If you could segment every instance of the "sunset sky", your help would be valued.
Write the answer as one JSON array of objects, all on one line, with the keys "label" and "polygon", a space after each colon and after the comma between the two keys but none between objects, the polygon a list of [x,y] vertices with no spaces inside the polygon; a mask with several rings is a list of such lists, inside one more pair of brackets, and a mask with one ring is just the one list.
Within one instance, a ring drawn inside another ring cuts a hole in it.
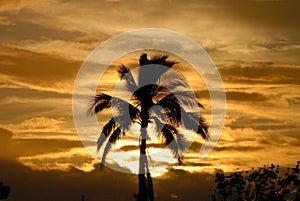
[{"label": "sunset sky", "polygon": [[[48,0],[0,0],[0,181],[11,186],[12,192],[8,200],[46,200],[58,200],[73,201],[81,199],[81,195],[85,194],[87,201],[114,200],[133,200],[132,194],[137,192],[137,175],[125,174],[106,168],[100,171],[98,162],[86,151],[79,138],[73,122],[72,109],[72,94],[76,76],[83,62],[92,50],[114,35],[135,29],[146,28],[161,28],[173,30],[189,37],[201,45],[208,53],[218,68],[226,89],[227,103],[227,112],[222,135],[216,147],[207,158],[200,160],[199,155],[202,141],[199,137],[186,154],[183,166],[174,165],[164,169],[163,173],[155,175],[154,184],[156,200],[208,200],[208,189],[213,187],[213,172],[223,170],[227,172],[237,169],[248,169],[274,163],[283,166],[293,166],[300,157],[300,47],[300,3],[296,0],[191,0],[187,1],[171,0],[149,0],[145,1],[121,0],[88,0],[84,1]],[[171,60],[181,61],[173,67],[184,75],[205,108],[203,115],[209,122],[211,105],[207,89],[200,76],[195,74],[187,64],[172,54],[167,53]],[[111,93],[118,80],[117,66],[122,63],[129,66],[137,66],[141,51],[119,59],[109,68],[99,85],[100,90]],[[115,148],[126,151],[135,151],[129,146],[139,143],[128,140],[120,144]],[[98,116],[100,126],[104,124],[109,113]],[[129,165],[125,161],[120,159],[118,165]],[[151,56],[156,53],[144,51]],[[111,156],[119,156],[113,151]]]}]

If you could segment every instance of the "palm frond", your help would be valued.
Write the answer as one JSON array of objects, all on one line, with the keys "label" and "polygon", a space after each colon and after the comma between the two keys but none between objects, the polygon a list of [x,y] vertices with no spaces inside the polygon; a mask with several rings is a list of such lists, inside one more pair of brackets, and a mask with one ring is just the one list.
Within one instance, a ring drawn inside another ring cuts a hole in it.
[{"label": "palm frond", "polygon": [[174,71],[167,71],[167,72],[161,75],[159,85],[163,86],[168,89],[170,90],[171,89],[178,88],[176,87],[190,88],[190,87],[187,81],[183,76],[178,73]]},{"label": "palm frond", "polygon": [[192,108],[197,107],[205,108],[204,107],[204,106],[198,102],[195,96],[194,92],[193,92],[190,90],[174,90],[176,91],[172,91],[172,92],[176,97],[182,106],[187,106]]},{"label": "palm frond", "polygon": [[208,126],[204,119],[198,113],[186,112],[183,108],[181,112],[182,118],[182,123],[184,127],[185,128],[193,131],[200,135],[204,139],[209,139]]},{"label": "palm frond", "polygon": [[148,84],[152,84],[157,83],[162,74],[163,74],[170,68],[172,68],[174,64],[178,63],[176,62],[167,60],[169,56],[163,55],[157,55],[150,59],[147,58],[147,54],[142,54],[140,58],[140,65],[138,77],[138,82],[139,86],[143,86]]},{"label": "palm frond", "polygon": [[145,53],[141,55],[140,58],[139,62],[140,66],[150,64],[158,64],[163,65],[170,68],[174,66],[173,65],[177,64],[179,62],[173,61],[168,61],[169,56],[165,55],[158,55],[154,56],[150,59],[147,58],[147,53],[146,55]]},{"label": "palm frond", "polygon": [[200,107],[204,109],[204,106],[198,102],[194,93],[189,89],[171,89],[172,91],[164,87],[160,87],[162,86],[156,88],[156,92],[155,93],[157,97],[157,99],[164,101],[163,98],[166,97],[165,100],[171,99],[169,98],[175,99],[179,102],[181,106],[185,106],[193,108],[196,107]]},{"label": "palm frond", "polygon": [[108,140],[104,149],[101,161],[101,168],[103,164],[105,164],[106,157],[109,152],[113,143],[114,145],[118,139],[119,140],[121,137],[122,132],[118,127],[111,135]]},{"label": "palm frond", "polygon": [[165,122],[167,118],[165,111],[160,107],[152,107],[150,111],[149,109],[149,117],[152,121],[153,120],[157,118],[161,121]]},{"label": "palm frond", "polygon": [[[165,143],[171,151],[175,158],[180,158],[180,151],[176,141],[174,137],[177,133],[177,129],[175,129],[176,128],[169,126],[171,125],[165,125],[162,130],[160,134],[164,137],[165,141]],[[174,130],[172,129],[173,128],[174,128]]]},{"label": "palm frond", "polygon": [[129,118],[127,114],[122,114],[120,115],[119,115],[115,117],[115,121],[118,123],[119,127],[123,132],[128,131],[131,127],[133,123],[131,119]]},{"label": "palm frond", "polygon": [[188,144],[185,139],[182,133],[179,133],[177,129],[171,125],[167,124],[166,124],[162,130],[161,133],[164,138],[165,138],[167,146],[171,151],[175,158],[177,158],[180,166],[183,157],[183,153],[187,150],[188,146]]},{"label": "palm frond", "polygon": [[187,149],[188,147],[188,144],[185,139],[183,134],[179,132],[177,128],[169,124],[165,124],[160,121],[159,118],[155,117],[151,118],[154,120],[155,124],[155,131],[157,135],[159,138],[163,137],[165,141],[165,143],[171,151],[174,156],[174,157],[178,159],[180,164],[183,154]]},{"label": "palm frond", "polygon": [[121,78],[123,78],[124,75],[130,72],[130,69],[124,65],[123,64],[119,67],[118,72],[119,73]]},{"label": "palm frond", "polygon": [[184,134],[183,134],[179,132],[178,132],[176,136],[177,142],[179,149],[183,153],[188,150],[189,145],[186,140],[184,136]]},{"label": "palm frond", "polygon": [[140,112],[138,108],[133,106],[133,105],[121,99],[117,98],[113,98],[112,104],[114,108],[118,114],[115,117],[115,121],[119,124],[120,130],[121,128],[124,132],[125,131],[129,130],[132,123],[136,122],[140,122]]},{"label": "palm frond", "polygon": [[132,120],[139,120],[140,112],[136,107],[124,100],[120,98],[113,97],[109,95],[102,93],[98,93],[94,98],[94,102],[92,102],[88,112],[92,115],[97,113],[103,110],[104,109],[111,109],[113,106],[113,109],[122,113],[129,111],[129,115]]},{"label": "palm frond", "polygon": [[136,83],[132,74],[129,68],[128,69],[125,65],[121,65],[118,70],[118,72],[120,75],[121,80],[125,80],[127,89],[132,92],[136,91],[137,87]]},{"label": "palm frond", "polygon": [[104,126],[102,129],[102,131],[98,139],[97,144],[97,151],[99,151],[99,150],[108,137],[110,136],[116,125],[116,123],[114,119],[115,118],[111,118]]},{"label": "palm frond", "polygon": [[[171,122],[174,125],[179,125],[181,121],[181,113],[180,115],[181,108],[178,99],[173,95],[175,94],[169,94],[155,104],[160,106],[165,110],[167,118],[167,121]],[[160,111],[156,111],[157,115],[160,116]]]},{"label": "palm frond", "polygon": [[107,109],[111,108],[111,101],[112,97],[109,95],[103,93],[99,93],[98,95],[97,93],[91,102],[90,107],[88,111],[88,114],[92,115],[102,111],[103,109]]},{"label": "palm frond", "polygon": [[139,61],[139,65],[141,66],[149,64],[148,63],[147,53],[146,55],[145,53],[141,55]]},{"label": "palm frond", "polygon": [[165,124],[165,123],[162,122],[161,119],[160,119],[156,116],[151,116],[151,118],[154,122],[155,130],[156,135],[159,137],[159,135],[163,128]]},{"label": "palm frond", "polygon": [[158,64],[171,68],[176,64],[179,62],[166,60],[170,57],[166,55],[155,55],[157,56],[153,56],[150,60],[148,60],[147,64]]},{"label": "palm frond", "polygon": [[[165,111],[167,118],[167,122],[172,124],[178,126],[182,123],[181,120],[184,116],[186,114],[182,106],[187,106],[191,108],[194,108],[203,107],[194,97],[191,91],[175,91],[174,93],[170,93],[157,102],[156,103],[155,105],[160,105]],[[207,130],[207,125],[205,124],[204,119],[200,118],[201,128],[203,127],[204,128],[203,132],[200,130],[198,131],[202,133],[202,134],[206,132],[205,127]],[[158,115],[156,116],[161,116],[160,113],[162,112],[157,109],[154,112]],[[189,125],[189,122],[185,124]],[[189,118],[189,116],[186,117]]]}]

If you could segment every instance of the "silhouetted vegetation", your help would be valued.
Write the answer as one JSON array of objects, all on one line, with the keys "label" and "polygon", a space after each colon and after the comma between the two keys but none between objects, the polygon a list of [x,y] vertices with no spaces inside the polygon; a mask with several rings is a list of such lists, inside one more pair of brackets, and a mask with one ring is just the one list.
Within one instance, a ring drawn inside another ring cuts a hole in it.
[{"label": "silhouetted vegetation", "polygon": [[294,168],[281,169],[278,165],[271,164],[270,166],[266,166],[255,171],[253,167],[251,171],[238,171],[227,175],[223,173],[216,173],[215,178],[215,182],[216,188],[211,190],[210,195],[211,201],[257,201],[255,200],[264,201],[300,201],[300,183],[299,166],[300,162],[299,160]]},{"label": "silhouetted vegetation", "polygon": [[[140,201],[154,201],[153,185],[151,175],[148,167],[147,150],[147,141],[149,137],[147,132],[148,124],[152,123],[155,127],[154,131],[159,139],[162,139],[178,160],[180,165],[185,150],[187,149],[187,143],[185,139],[184,134],[179,131],[181,127],[193,131],[205,139],[208,139],[208,127],[205,121],[199,114],[199,107],[203,107],[196,99],[185,78],[174,71],[169,71],[177,62],[168,60],[168,56],[155,56],[149,60],[146,54],[141,54],[139,61],[139,66],[137,79],[133,76],[131,69],[123,65],[119,67],[118,72],[122,81],[125,82],[126,88],[132,95],[129,102],[119,97],[114,97],[100,92],[96,94],[93,101],[89,112],[93,115],[106,109],[114,109],[118,114],[109,120],[104,126],[98,140],[97,145],[98,151],[105,143],[101,164],[105,164],[105,159],[112,145],[122,138],[130,129],[133,124],[140,124],[140,133],[139,146],[140,150],[139,173],[138,177],[139,183],[139,192],[133,196]],[[198,107],[196,111],[191,112],[182,106],[191,107]]]},{"label": "silhouetted vegetation", "polygon": [[6,199],[7,199],[11,191],[9,186],[6,186],[2,184],[4,183],[0,182],[0,198],[1,200]]}]

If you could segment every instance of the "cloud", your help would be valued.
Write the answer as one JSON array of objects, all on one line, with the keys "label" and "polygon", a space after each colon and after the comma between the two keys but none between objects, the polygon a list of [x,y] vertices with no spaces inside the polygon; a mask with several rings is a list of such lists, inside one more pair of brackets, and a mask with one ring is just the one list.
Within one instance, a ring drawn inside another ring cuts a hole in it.
[{"label": "cloud", "polygon": [[[34,171],[20,164],[6,161],[0,160],[0,171],[6,173],[1,177],[13,190],[9,199],[16,200],[22,199],[25,200],[58,200],[62,199],[66,201],[71,201],[79,199],[84,195],[86,199],[120,201],[127,201],[133,199],[132,195],[138,191],[137,175],[124,174],[105,168],[101,172],[96,164],[95,170],[90,172],[85,173],[75,168],[71,169],[67,172],[57,170],[47,171]],[[155,197],[158,200],[172,200],[171,195],[178,195],[177,201],[183,201],[196,199],[203,200],[208,200],[208,189],[213,186],[213,175],[209,174],[188,173],[182,170],[177,170],[171,169],[164,177],[158,178],[153,178]],[[31,178],[29,183],[26,178]]]},{"label": "cloud", "polygon": [[0,128],[0,160],[7,159],[14,159],[14,155],[12,153],[12,137],[15,135],[12,132],[6,129]]},{"label": "cloud", "polygon": [[[103,171],[98,170],[90,173],[83,174],[83,172],[74,168],[70,172],[56,171],[34,171],[17,163],[10,163],[0,160],[0,168],[1,172],[5,172],[5,176],[0,178],[9,184],[13,190],[10,196],[10,199],[15,200],[23,199],[24,200],[58,200],[62,199],[68,201],[79,199],[84,194],[86,198],[101,200],[119,200],[124,201],[132,198],[132,194],[136,192],[137,182],[136,176],[123,174],[111,171],[107,169]],[[116,195],[116,189],[112,190],[111,186],[115,186],[118,190]],[[128,188],[122,188],[125,183]],[[30,177],[30,183],[28,180]]]},{"label": "cloud", "polygon": [[0,124],[2,126],[19,134],[17,135],[20,137],[19,133],[32,133],[36,132],[40,133],[40,134],[45,132],[47,133],[52,132],[56,132],[60,130],[60,132],[62,132],[61,125],[63,122],[62,120],[54,119],[55,118],[41,117],[32,117],[34,118],[27,119],[19,123],[11,124]]},{"label": "cloud", "polygon": [[[221,0],[206,2],[192,0],[187,3],[176,1],[144,1],[140,2],[128,1],[111,2],[90,0],[83,5],[80,1],[67,2],[63,1],[47,2],[49,1],[31,1],[19,3],[17,7],[13,3],[4,3],[3,8],[13,7],[19,10],[18,15],[10,15],[9,10],[5,13],[18,25],[11,30],[4,30],[5,41],[9,38],[10,43],[29,48],[34,44],[35,48],[46,49],[47,45],[52,45],[52,51],[57,54],[69,54],[75,51],[85,56],[84,50],[90,50],[101,42],[118,33],[138,28],[151,27],[158,27],[170,29],[188,35],[201,44],[213,57],[218,62],[232,59],[257,60],[261,61],[272,60],[299,63],[296,50],[287,47],[295,47],[300,44],[297,35],[297,12],[289,11],[294,9],[298,3],[294,0],[278,2],[248,2],[248,6],[236,0],[231,0],[225,3]],[[69,43],[71,40],[75,41],[79,38],[89,37],[98,35],[98,41]],[[173,12],[164,12],[169,9]],[[33,29],[38,30],[33,33]],[[253,36],[249,40],[249,35]],[[67,47],[77,47],[72,49]],[[157,4],[159,7],[153,6]]]},{"label": "cloud", "polygon": [[[264,101],[268,99],[268,97],[260,93],[253,92],[237,91],[233,91],[227,90],[226,93],[226,97],[227,101],[235,101],[252,102],[257,102]],[[196,97],[203,99],[210,99],[208,92],[209,91],[195,91]]]},{"label": "cloud", "polygon": [[[29,158],[34,156],[52,153],[68,152],[75,148],[82,148],[81,142],[78,137],[74,139],[70,138],[60,139],[56,137],[52,139],[50,138],[43,138],[43,136],[39,135],[40,138],[20,138],[15,134],[9,130],[0,128],[0,159],[11,159],[15,160],[18,157],[29,157]],[[51,136],[53,137],[53,133]]]},{"label": "cloud", "polygon": [[66,171],[70,171],[74,168],[85,172],[89,172],[93,171],[96,163],[83,147],[67,149],[67,147],[61,151],[56,150],[55,152],[50,152],[50,149],[47,153],[28,156],[20,156],[17,160],[24,165],[28,166],[34,170],[44,170],[49,171],[53,170]]},{"label": "cloud", "polygon": [[37,90],[29,88],[25,88],[25,86],[19,85],[16,82],[8,80],[2,80],[4,81],[0,81],[0,89],[2,96],[1,104],[8,103],[15,103],[28,102],[31,98],[32,100],[39,99],[48,99],[52,98],[59,99],[68,99],[72,96],[69,94],[60,93],[55,91],[47,91]]},{"label": "cloud", "polygon": [[213,148],[216,149],[214,150],[218,152],[227,151],[236,151],[247,152],[251,152],[263,149],[262,147],[250,146],[219,146],[221,147],[217,147]]},{"label": "cloud", "polygon": [[[13,160],[9,161],[0,158],[0,172],[6,173],[0,178],[10,185],[13,190],[10,199],[16,200],[20,198],[25,199],[39,200],[46,196],[49,200],[56,199],[72,200],[80,198],[83,193],[87,198],[91,197],[95,199],[124,200],[132,199],[132,194],[136,192],[137,186],[137,176],[133,175],[121,173],[105,168],[100,172],[98,165],[87,153],[82,147],[77,147],[79,142],[66,141],[62,140],[50,140],[12,139],[14,150],[17,154],[17,162]],[[208,174],[189,173],[182,170],[177,170],[171,169],[164,177],[154,178],[154,187],[157,199],[170,199],[171,194],[176,194],[179,200],[184,200],[192,198],[206,199],[208,195],[208,189],[212,182],[213,176]],[[168,186],[175,182],[180,181],[182,176],[186,179],[180,182],[181,184],[170,189]],[[208,184],[206,188],[201,188],[201,194],[199,194],[198,185],[203,185]],[[9,138],[13,135],[8,131],[1,129]],[[116,194],[116,189],[112,190],[110,186],[119,186]],[[30,185],[26,179],[30,177]],[[122,188],[125,184],[128,188]],[[2,137],[0,143],[4,142]],[[79,189],[75,192],[74,193],[74,189]]]},{"label": "cloud", "polygon": [[300,139],[296,136],[288,135],[283,135],[276,133],[269,134],[271,133],[267,134],[260,140],[260,143],[267,145],[285,146],[294,146],[298,147],[300,143]]},{"label": "cloud", "polygon": [[257,116],[239,115],[232,120],[233,121],[228,122],[227,126],[234,129],[239,128],[244,128],[250,126],[256,130],[264,131],[267,132],[273,130],[277,130],[294,129],[298,126],[297,125],[293,125],[289,122],[284,121],[286,120],[281,120],[274,117],[274,118],[261,117]]},{"label": "cloud", "polygon": [[19,0],[11,1],[1,0],[0,2],[1,6],[0,8],[0,12],[16,12],[16,13],[24,9],[29,9],[38,8],[41,6],[43,6],[48,4],[51,2],[44,0],[26,0],[28,1]]},{"label": "cloud", "polygon": [[33,138],[24,139],[14,138],[12,142],[12,146],[14,147],[14,151],[16,155],[21,157],[24,156],[28,156],[28,157],[45,154],[58,152],[69,151],[70,149],[77,148],[82,148],[82,145],[80,140],[79,139],[75,140],[59,139],[46,139],[42,138],[32,139]]},{"label": "cloud", "polygon": [[299,85],[299,79],[296,78],[300,76],[300,71],[298,66],[286,66],[282,65],[282,66],[274,64],[266,63],[262,63],[244,64],[240,61],[241,64],[230,65],[224,66],[220,66],[220,72],[224,81],[227,82],[260,84],[294,84]]},{"label": "cloud", "polygon": [[234,17],[239,16],[239,20],[245,23],[251,23],[261,26],[280,28],[290,28],[299,29],[300,28],[297,24],[297,19],[299,18],[299,14],[296,10],[297,7],[299,7],[299,1],[295,0],[279,1],[272,1],[264,2],[250,1],[246,4],[243,2],[236,0],[230,0],[232,1],[220,3],[223,1],[218,1],[220,7],[224,9],[229,16]]},{"label": "cloud", "polygon": [[12,125],[12,129],[14,127],[16,130],[21,131],[25,131],[30,132],[34,131],[43,132],[57,131],[59,127],[60,124],[62,124],[62,121],[56,119],[43,117],[36,117],[24,121],[17,125]]},{"label": "cloud", "polygon": [[[0,31],[2,36],[0,40],[1,43],[7,43],[9,42],[21,46],[25,46],[29,47],[33,44],[29,44],[31,42],[38,42],[50,40],[63,40],[67,42],[74,41],[78,37],[85,36],[78,31],[73,31],[75,32],[61,30],[56,27],[47,26],[43,23],[42,19],[50,24],[53,20],[42,15],[34,14],[28,15],[30,14],[22,13],[18,15],[3,16],[2,21],[5,22],[11,21],[10,23],[6,23],[6,27],[3,27]],[[36,23],[39,21],[26,21],[27,17],[31,19],[37,18],[42,23]],[[25,43],[27,41],[28,44]],[[58,23],[60,22],[55,22]]]},{"label": "cloud", "polygon": [[257,93],[238,92],[234,92],[233,90],[233,92],[229,91],[230,92],[226,92],[226,98],[230,99],[228,100],[239,101],[247,101],[251,102],[256,101],[262,101],[266,100],[266,97],[264,95]]},{"label": "cloud", "polygon": [[0,75],[5,77],[12,82],[27,88],[32,88],[49,91],[51,90],[63,93],[71,93],[73,88],[72,82],[73,83],[77,72],[80,66],[81,62],[76,61],[68,59],[61,57],[53,56],[46,54],[37,54],[31,51],[24,50],[17,48],[9,46],[0,45],[2,49],[7,54],[3,55],[0,55],[1,61],[0,63],[2,67],[0,71]]},{"label": "cloud", "polygon": [[16,24],[12,22],[11,22],[7,16],[0,16],[0,26],[10,26],[8,25],[12,26]]},{"label": "cloud", "polygon": [[[1,116],[1,124],[10,124],[11,127],[14,127],[14,124],[18,124],[29,119],[42,117],[56,119],[60,121],[64,121],[64,124],[60,124],[63,126],[70,125],[70,119],[72,115],[71,106],[71,99],[61,98],[62,99],[56,98],[58,99],[52,98],[44,98],[42,102],[39,98],[35,99],[34,97],[30,98],[24,98],[16,96],[12,96],[4,98],[1,102],[2,107],[0,112]],[[71,128],[68,129],[71,130]]]}]

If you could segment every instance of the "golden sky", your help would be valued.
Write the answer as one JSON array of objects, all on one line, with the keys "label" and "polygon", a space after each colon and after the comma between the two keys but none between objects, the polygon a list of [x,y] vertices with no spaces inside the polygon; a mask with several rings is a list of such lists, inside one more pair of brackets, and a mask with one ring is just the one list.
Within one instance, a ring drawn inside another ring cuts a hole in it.
[{"label": "golden sky", "polygon": [[[49,200],[59,199],[70,200],[80,199],[81,193],[90,194],[90,200],[130,200],[131,195],[137,188],[136,177],[109,170],[99,171],[96,161],[87,153],[81,144],[75,129],[72,116],[72,95],[75,78],[81,65],[90,52],[102,42],[117,34],[137,28],[165,28],[184,34],[199,43],[209,54],[219,70],[225,85],[227,98],[227,113],[224,129],[220,140],[212,153],[204,160],[197,159],[201,144],[200,138],[188,151],[184,165],[180,167],[176,165],[170,167],[165,175],[156,178],[155,182],[156,196],[161,200],[186,200],[190,198],[206,198],[210,174],[217,169],[229,171],[239,167],[244,169],[274,163],[284,166],[293,166],[300,157],[300,137],[299,133],[300,117],[300,27],[299,2],[295,0],[191,0],[187,1],[171,0],[149,0],[145,1],[105,0],[70,1],[60,0],[0,0],[0,173],[0,180],[10,184],[13,189],[11,200],[23,199],[40,200],[46,194]],[[207,90],[197,77],[183,71],[200,101],[208,109],[202,113],[209,119],[210,101]],[[113,66],[107,73],[105,85],[100,84],[100,88],[109,92],[113,88],[115,79],[118,77]],[[118,62],[130,65],[137,63],[138,57],[131,57]],[[116,195],[109,185],[119,186],[120,194]],[[118,148],[132,152],[130,147],[121,143]],[[170,190],[168,185],[182,180],[182,183]],[[30,177],[32,181],[27,190],[23,187]],[[52,191],[42,186],[45,181],[51,186]],[[100,119],[100,124],[104,124],[105,116]],[[39,189],[40,193],[34,194],[34,189]],[[180,63],[175,68],[180,69]]]}]

